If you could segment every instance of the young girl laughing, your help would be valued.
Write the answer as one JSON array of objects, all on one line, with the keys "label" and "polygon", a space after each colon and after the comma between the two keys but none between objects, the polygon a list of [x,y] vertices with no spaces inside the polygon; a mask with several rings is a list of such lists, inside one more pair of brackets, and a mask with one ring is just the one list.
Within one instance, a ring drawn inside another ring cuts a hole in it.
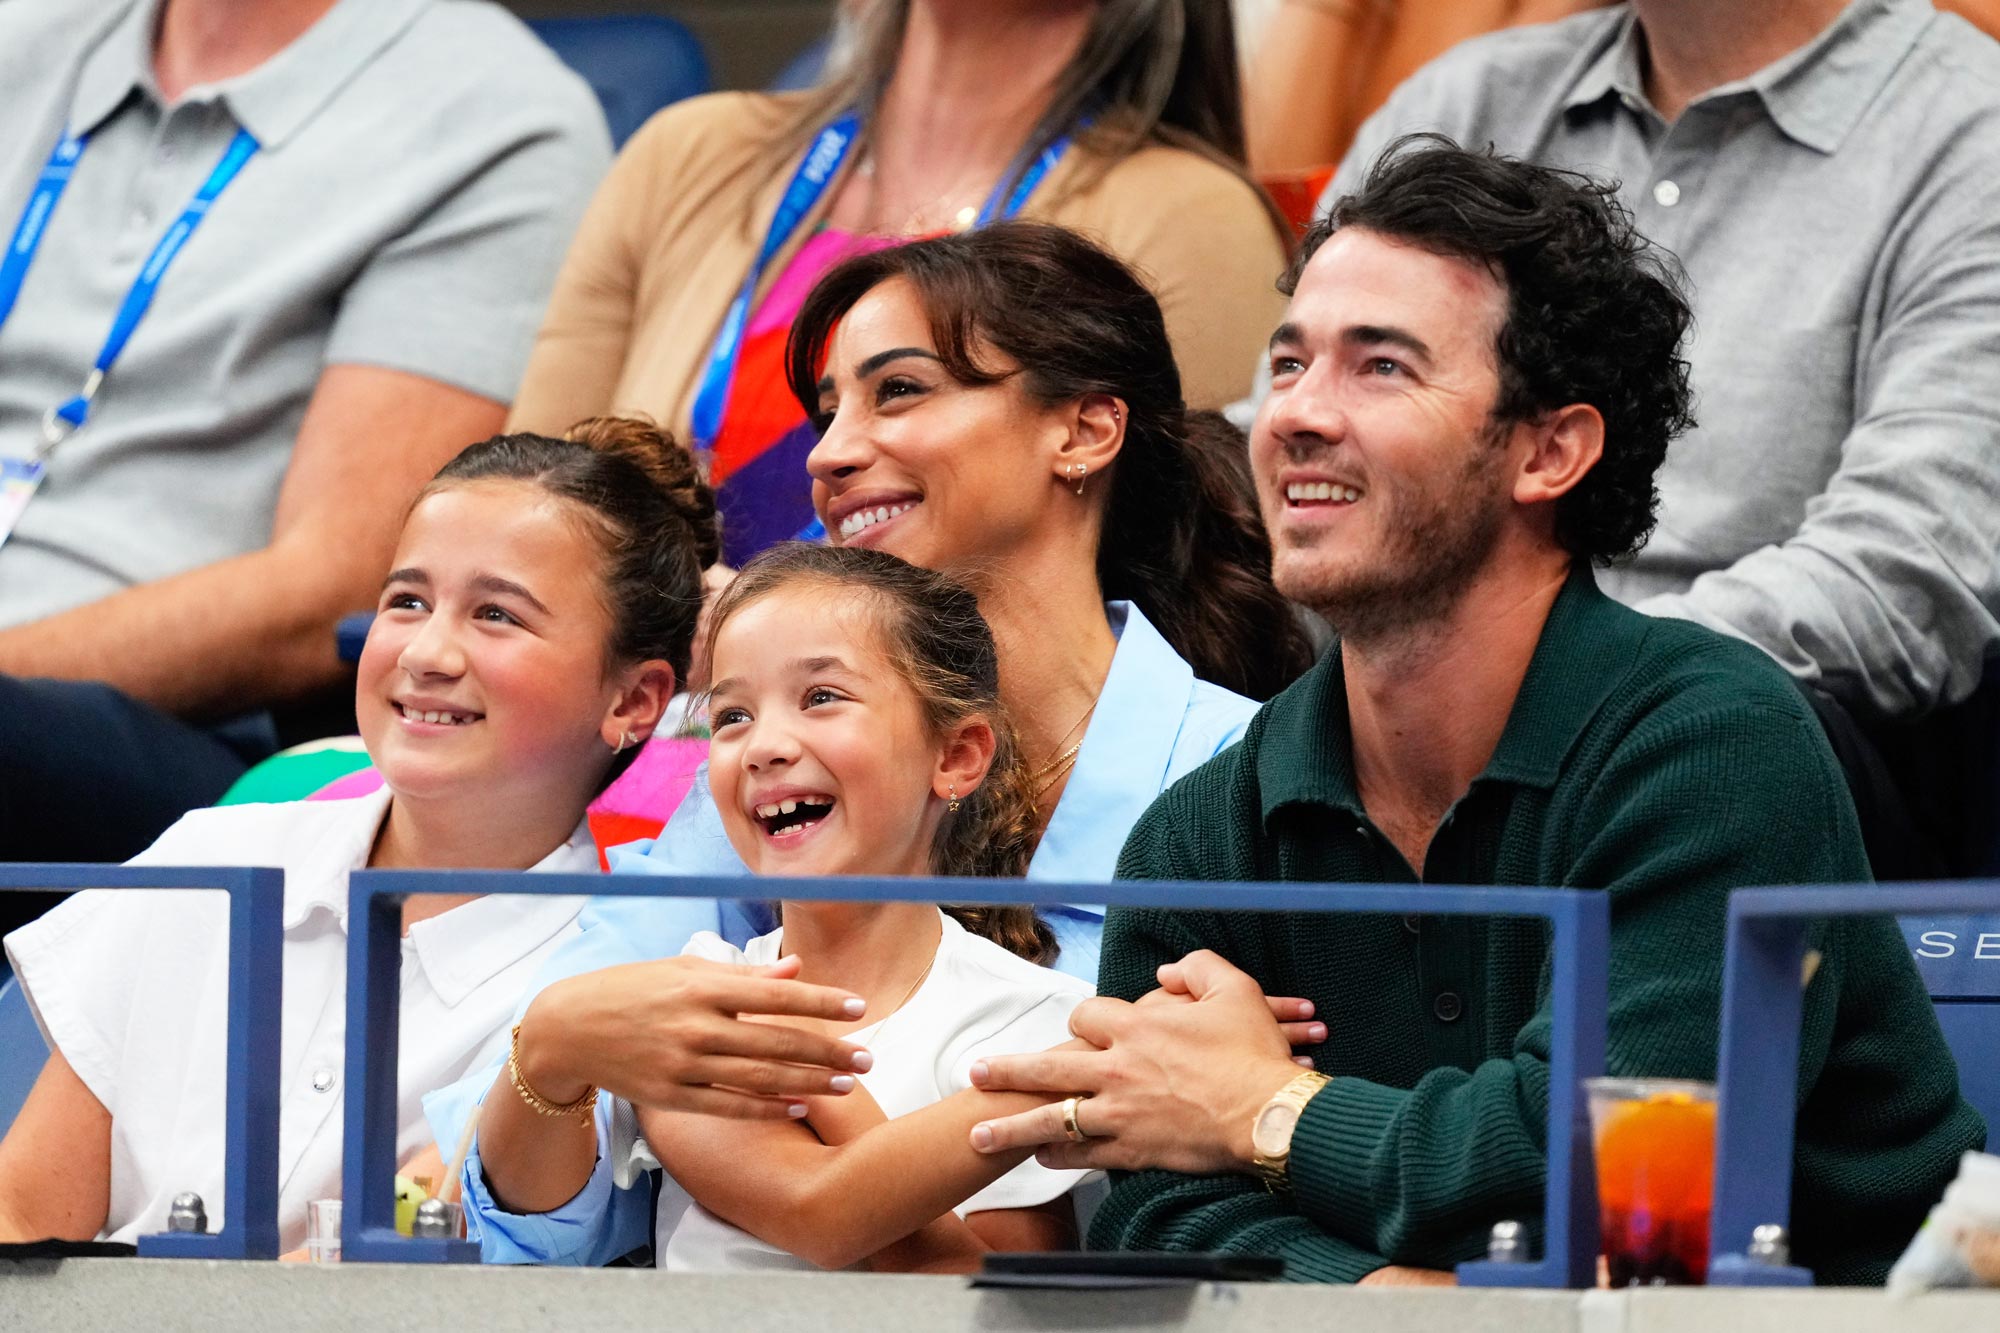
[{"label": "young girl laughing", "polygon": [[[779,929],[736,949],[709,932],[694,938],[687,952],[721,962],[765,964],[796,954],[802,980],[843,988],[867,1000],[866,1021],[809,1025],[865,1046],[873,1059],[846,1083],[850,1096],[805,1098],[795,1119],[749,1122],[652,1109],[614,1116],[612,1159],[630,1173],[663,1161],[666,1173],[656,1219],[656,1262],[669,1270],[868,1266],[891,1270],[965,1270],[986,1250],[1073,1247],[1078,1227],[1069,1196],[1082,1174],[1050,1171],[1019,1154],[996,1163],[971,1150],[966,1135],[999,1099],[971,1089],[968,1068],[983,1055],[1044,1049],[1067,1040],[1069,1013],[1091,990],[1048,967],[1054,939],[1029,907],[942,908],[922,902],[784,901]],[[1032,850],[1032,798],[998,694],[995,646],[972,594],[947,577],[865,549],[780,546],[748,567],[715,606],[712,642],[710,789],[734,848],[760,876],[1020,875]]]}]

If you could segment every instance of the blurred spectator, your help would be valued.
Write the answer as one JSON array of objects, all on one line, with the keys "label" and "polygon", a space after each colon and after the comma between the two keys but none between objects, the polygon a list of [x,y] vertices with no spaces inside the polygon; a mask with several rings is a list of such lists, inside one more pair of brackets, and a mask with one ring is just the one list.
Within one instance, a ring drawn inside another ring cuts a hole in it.
[{"label": "blurred spectator", "polygon": [[785,383],[781,357],[793,316],[814,279],[843,256],[1018,213],[1088,232],[1153,283],[1169,326],[1190,406],[1216,407],[1245,391],[1254,355],[1280,308],[1267,276],[1283,263],[1283,226],[1243,171],[1238,73],[1225,0],[1082,0],[1054,5],[1011,0],[868,0],[849,11],[844,63],[814,92],[782,95],[721,94],[666,110],[628,144],[588,213],[561,277],[512,417],[517,429],[550,429],[608,410],[648,414],[710,450],[724,518],[725,558],[734,565],[775,541],[817,532],[804,460],[817,435]]},{"label": "blurred spectator", "polygon": [[[184,810],[212,801],[270,740],[269,720],[243,717],[340,680],[331,627],[340,613],[370,604],[406,503],[444,458],[500,426],[564,245],[610,153],[591,93],[515,20],[484,0],[20,0],[0,6],[0,216],[18,244],[0,284],[0,452],[19,474],[54,425],[45,478],[0,552],[0,859],[123,859],[141,850]],[[157,294],[133,327],[130,315],[156,278]]]},{"label": "blurred spectator", "polygon": [[1278,0],[1265,6],[1241,44],[1246,52],[1245,106],[1249,161],[1259,176],[1291,175],[1328,167],[1342,159],[1358,127],[1416,70],[1461,41],[1502,28],[1550,22],[1605,5],[1610,0],[1456,0],[1449,4],[1399,4],[1397,0]]}]

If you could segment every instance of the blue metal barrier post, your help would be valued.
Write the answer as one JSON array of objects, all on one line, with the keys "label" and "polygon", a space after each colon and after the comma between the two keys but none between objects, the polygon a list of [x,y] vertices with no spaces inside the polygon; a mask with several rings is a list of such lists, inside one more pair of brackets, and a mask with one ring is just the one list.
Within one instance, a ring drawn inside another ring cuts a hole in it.
[{"label": "blue metal barrier post", "polygon": [[343,1240],[343,1261],[475,1262],[479,1247],[464,1241],[402,1237],[393,1228],[400,908],[405,898],[423,893],[581,895],[718,899],[768,896],[777,887],[789,899],[945,902],[1034,905],[1066,901],[1164,909],[1534,917],[1552,923],[1552,1037],[1544,1258],[1529,1262],[1464,1264],[1458,1271],[1462,1285],[1582,1288],[1596,1284],[1598,1218],[1590,1134],[1579,1083],[1602,1071],[1606,1036],[1608,900],[1599,892],[1532,889],[1121,881],[1110,884],[1062,885],[967,879],[789,879],[777,884],[734,878],[562,875],[426,871],[361,871],[350,877]]},{"label": "blue metal barrier post", "polygon": [[1977,883],[1932,883],[1737,890],[1730,899],[1718,1076],[1718,1116],[1709,1285],[1810,1285],[1813,1275],[1802,1267],[1762,1262],[1749,1256],[1755,1228],[1769,1224],[1789,1226],[1807,930],[1819,919],[1847,916],[1891,916],[1913,913],[2000,913],[2000,880]]},{"label": "blue metal barrier post", "polygon": [[282,994],[283,874],[276,869],[13,864],[0,866],[0,891],[128,890],[212,890],[226,893],[229,901],[229,973],[226,1051],[224,1174],[221,1227],[213,1233],[164,1233],[139,1237],[140,1256],[224,1259],[272,1259],[278,1257],[278,1082],[281,1053],[281,1008],[274,998]]}]

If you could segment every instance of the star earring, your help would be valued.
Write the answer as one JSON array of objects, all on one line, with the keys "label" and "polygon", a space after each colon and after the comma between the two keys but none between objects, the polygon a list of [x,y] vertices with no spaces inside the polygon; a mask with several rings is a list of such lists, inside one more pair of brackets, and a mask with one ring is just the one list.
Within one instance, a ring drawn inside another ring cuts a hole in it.
[{"label": "star earring", "polygon": [[961,801],[956,793],[955,785],[948,788],[949,793],[948,800],[948,812],[957,813],[961,807]]}]

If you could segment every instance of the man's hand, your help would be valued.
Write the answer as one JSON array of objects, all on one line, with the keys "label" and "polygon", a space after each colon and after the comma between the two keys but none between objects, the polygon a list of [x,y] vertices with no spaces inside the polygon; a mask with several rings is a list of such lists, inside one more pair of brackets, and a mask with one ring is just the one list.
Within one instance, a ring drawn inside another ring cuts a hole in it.
[{"label": "man's hand", "polygon": [[1208,950],[1159,969],[1162,991],[1134,1005],[1104,998],[1087,1001],[1072,1014],[1071,1031],[1098,1049],[988,1058],[972,1066],[972,1080],[980,1088],[1086,1096],[1075,1117],[1086,1142],[1068,1140],[1060,1102],[974,1127],[972,1146],[988,1153],[1039,1145],[1038,1160],[1050,1168],[1167,1169],[1193,1175],[1249,1170],[1254,1155],[1250,1143],[1251,1121],[1264,1104],[1298,1072],[1273,1005],[1253,979]]}]

